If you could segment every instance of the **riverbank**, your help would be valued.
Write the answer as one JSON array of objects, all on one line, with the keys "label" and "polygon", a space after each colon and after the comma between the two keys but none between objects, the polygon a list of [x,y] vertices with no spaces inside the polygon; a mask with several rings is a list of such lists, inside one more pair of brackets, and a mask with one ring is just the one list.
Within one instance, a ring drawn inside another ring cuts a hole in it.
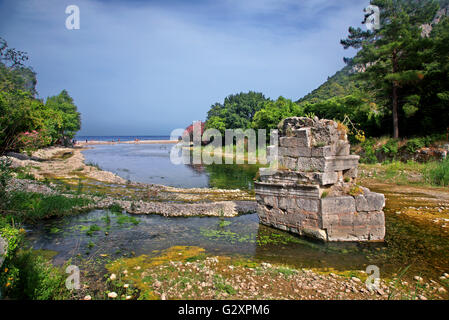
[{"label": "riverbank", "polygon": [[[214,255],[212,250],[196,252],[193,256],[184,256],[184,249],[175,248],[159,253],[152,252],[147,256],[136,255],[130,247],[118,255],[104,250],[104,243],[113,241],[121,231],[107,229],[103,218],[112,217],[112,211],[125,211],[136,214],[158,213],[165,216],[199,216],[234,217],[239,214],[239,200],[229,200],[230,197],[248,197],[247,204],[254,205],[250,195],[239,190],[185,189],[134,183],[125,180],[124,184],[108,182],[115,177],[106,175],[97,167],[84,164],[81,149],[54,148],[40,151],[34,154],[41,161],[19,160],[25,162],[14,162],[18,169],[10,189],[31,193],[60,195],[72,199],[89,199],[89,204],[76,206],[71,213],[90,211],[97,208],[108,209],[101,221],[84,226],[83,233],[93,233],[87,243],[78,243],[72,262],[79,266],[82,272],[83,288],[68,298],[75,299],[214,299],[448,299],[449,280],[446,276],[448,231],[445,220],[434,223],[434,219],[447,219],[449,211],[448,190],[423,186],[401,186],[371,179],[369,171],[362,171],[361,183],[386,194],[387,201],[386,218],[388,223],[385,247],[362,249],[370,264],[380,264],[382,280],[380,290],[369,291],[365,285],[366,273],[358,267],[332,268],[332,259],[337,259],[332,252],[301,239],[296,239],[312,249],[298,251],[306,256],[293,255],[291,259],[318,259],[320,268],[296,267],[286,261],[286,257],[258,259],[242,259],[235,256]],[[203,241],[228,241],[236,247],[255,243],[258,252],[271,248],[263,234],[257,234],[250,238],[240,235],[227,226],[234,218],[200,230]],[[38,211],[45,202],[39,198],[33,198],[26,210]],[[357,253],[340,249],[343,254],[337,258],[344,260]],[[54,227],[46,231],[63,235],[67,233]],[[311,253],[315,250],[326,250],[326,254],[321,257]],[[63,166],[74,168],[78,165],[83,165],[82,170],[72,172]],[[37,175],[42,167],[40,181],[25,178],[35,178],[33,169]],[[275,252],[289,246],[281,241]],[[167,242],[173,229],[168,229],[160,232],[168,235]],[[124,230],[133,227],[131,223],[123,226]],[[402,276],[403,269],[408,269],[408,273]],[[222,202],[216,200],[220,198],[228,198]],[[368,170],[362,165],[360,170]],[[134,217],[125,218],[133,221]]]}]

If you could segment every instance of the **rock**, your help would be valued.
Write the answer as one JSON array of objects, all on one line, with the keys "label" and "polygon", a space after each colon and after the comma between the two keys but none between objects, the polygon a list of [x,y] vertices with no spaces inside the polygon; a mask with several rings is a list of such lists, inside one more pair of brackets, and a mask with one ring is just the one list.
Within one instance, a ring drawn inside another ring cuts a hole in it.
[{"label": "rock", "polygon": [[415,276],[414,279],[415,280],[418,282],[422,282],[423,280],[423,278],[419,276]]},{"label": "rock", "polygon": [[133,297],[129,295],[124,298],[127,300],[131,300],[132,298]]},{"label": "rock", "polygon": [[438,292],[441,294],[443,294],[447,292],[447,290],[445,288],[441,287],[439,289],[438,287]]},{"label": "rock", "polygon": [[354,282],[361,283],[361,280],[360,279],[356,277],[353,277],[351,278]]},{"label": "rock", "polygon": [[114,299],[118,297],[116,296],[118,296],[116,292],[109,292],[108,294],[108,298]]},{"label": "rock", "polygon": [[108,278],[112,281],[116,280],[117,277],[116,274],[110,274],[112,275]]},{"label": "rock", "polygon": [[89,295],[87,295],[82,299],[87,301],[92,300],[92,297]]},{"label": "rock", "polygon": [[162,293],[161,296],[161,300],[166,300],[166,297],[165,293]]},{"label": "rock", "polygon": [[129,284],[124,284],[123,288],[124,287],[126,289],[130,288],[129,287]]}]

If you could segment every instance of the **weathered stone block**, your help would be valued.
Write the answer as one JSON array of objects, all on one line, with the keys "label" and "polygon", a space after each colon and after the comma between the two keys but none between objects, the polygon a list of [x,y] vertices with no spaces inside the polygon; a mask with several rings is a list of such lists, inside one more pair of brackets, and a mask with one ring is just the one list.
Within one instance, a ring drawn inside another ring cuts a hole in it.
[{"label": "weathered stone block", "polygon": [[340,141],[336,143],[335,150],[335,155],[338,156],[346,156],[350,155],[350,145],[348,142]]},{"label": "weathered stone block", "polygon": [[298,157],[297,167],[300,168],[300,171],[311,172],[318,171],[323,173],[326,167],[326,159],[324,158],[301,157],[300,157]]},{"label": "weathered stone block", "polygon": [[385,198],[383,194],[382,194],[371,192],[368,193],[363,195],[359,195],[355,197],[356,209],[358,211],[380,211],[384,208],[385,204]]},{"label": "weathered stone block", "polygon": [[316,239],[323,240],[321,241],[326,241],[328,240],[327,233],[326,231],[321,229],[303,228],[302,231],[302,235]]},{"label": "weathered stone block", "polygon": [[321,211],[323,215],[328,214],[337,214],[352,213],[356,212],[355,199],[351,196],[342,196],[340,197],[327,197],[321,200]]},{"label": "weathered stone block", "polygon": [[300,136],[292,136],[282,137],[279,139],[279,143],[280,147],[310,147],[310,138],[308,135],[306,131],[301,131],[301,133],[297,134]]},{"label": "weathered stone block", "polygon": [[355,155],[350,155],[348,156],[342,156],[328,157],[324,158],[326,159],[325,167],[323,171],[342,171],[351,169],[358,166],[358,162],[360,157]]},{"label": "weathered stone block", "polygon": [[275,208],[279,207],[278,206],[278,198],[274,196],[264,196],[263,199],[264,203],[269,206]]},{"label": "weathered stone block", "polygon": [[307,212],[311,212],[318,213],[320,210],[320,200],[318,199],[313,199],[301,197],[296,199],[296,204],[299,209]]},{"label": "weathered stone block", "polygon": [[316,173],[314,174],[314,178],[319,184],[324,186],[327,185],[335,184],[338,180],[339,176],[337,172],[325,172],[323,173]]},{"label": "weathered stone block", "polygon": [[279,156],[298,157],[310,157],[311,155],[311,148],[307,147],[280,147],[279,150]]},{"label": "weathered stone block", "polygon": [[312,147],[311,150],[311,156],[314,157],[328,157],[335,156],[335,146],[325,146],[321,147]]},{"label": "weathered stone block", "polygon": [[282,168],[290,170],[296,170],[297,168],[297,159],[295,158],[284,156],[279,158],[279,164],[281,167]]}]

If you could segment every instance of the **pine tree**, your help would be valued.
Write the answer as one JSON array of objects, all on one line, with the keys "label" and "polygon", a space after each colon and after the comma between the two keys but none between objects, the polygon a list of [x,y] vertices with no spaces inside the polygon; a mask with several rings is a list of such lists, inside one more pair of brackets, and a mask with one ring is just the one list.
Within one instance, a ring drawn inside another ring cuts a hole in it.
[{"label": "pine tree", "polygon": [[372,0],[370,4],[380,8],[380,29],[364,31],[360,28],[349,27],[349,38],[340,41],[346,50],[350,47],[360,49],[355,57],[351,59],[345,58],[345,62],[361,70],[360,77],[368,80],[380,99],[390,102],[393,121],[393,138],[399,138],[399,102],[403,101],[402,107],[405,113],[412,113],[419,102],[419,95],[412,94],[407,90],[408,97],[401,97],[401,88],[406,85],[421,81],[424,76],[424,71],[420,69],[419,56],[420,44],[423,40],[421,25],[431,22],[439,7],[438,3],[433,0]]}]

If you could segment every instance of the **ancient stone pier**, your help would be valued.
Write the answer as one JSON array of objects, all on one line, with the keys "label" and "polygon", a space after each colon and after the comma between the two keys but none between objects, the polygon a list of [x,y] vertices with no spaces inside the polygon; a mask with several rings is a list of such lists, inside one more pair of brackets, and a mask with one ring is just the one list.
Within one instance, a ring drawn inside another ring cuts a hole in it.
[{"label": "ancient stone pier", "polygon": [[255,184],[256,198],[258,205],[258,215],[262,224],[306,236],[328,241],[383,241],[385,234],[385,222],[383,209],[385,205],[384,194],[375,193],[356,184],[358,160],[358,156],[350,154],[350,147],[345,126],[331,120],[320,120],[316,118],[295,117],[283,120],[279,125],[278,169],[274,170],[267,168],[260,169],[260,178]]}]

